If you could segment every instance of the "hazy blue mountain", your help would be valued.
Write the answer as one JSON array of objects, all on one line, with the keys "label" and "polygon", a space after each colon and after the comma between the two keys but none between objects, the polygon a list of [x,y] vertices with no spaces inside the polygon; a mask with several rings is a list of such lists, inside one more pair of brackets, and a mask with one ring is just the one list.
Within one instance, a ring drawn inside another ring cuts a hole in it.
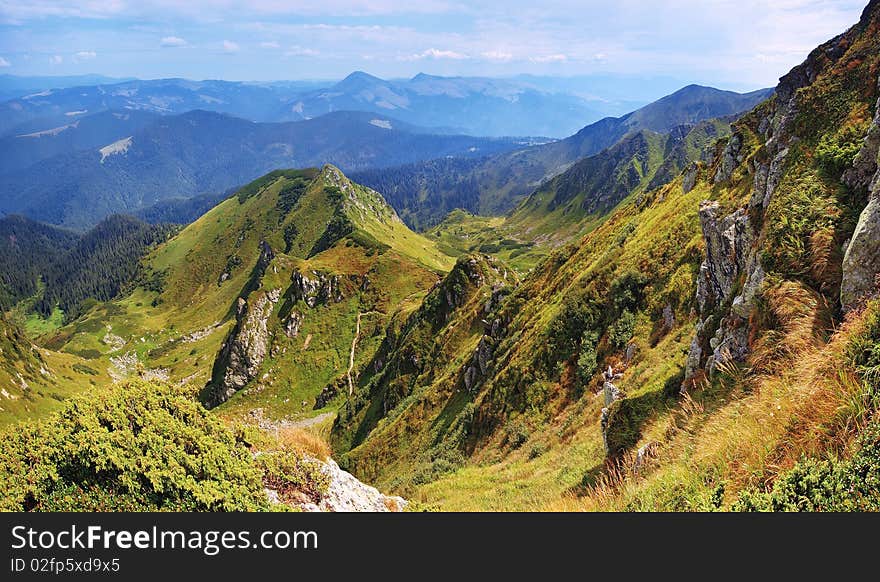
[{"label": "hazy blue mountain", "polygon": [[135,80],[112,84],[105,84],[49,89],[0,103],[0,135],[23,133],[22,127],[33,131],[44,130],[64,124],[77,116],[109,110],[136,110],[165,115],[180,114],[197,108],[225,113],[257,121],[277,121],[277,110],[284,101],[294,95],[316,87],[316,82],[253,83],[208,80],[204,81],[192,81],[184,79],[160,79],[156,80]]},{"label": "hazy blue mountain", "polygon": [[163,201],[221,192],[278,168],[302,168],[330,163],[347,170],[353,170],[396,165],[445,156],[478,157],[522,147],[522,140],[427,134],[418,128],[382,115],[360,112],[340,112],[301,122],[259,123],[209,111],[193,111],[179,116],[163,116],[128,136],[100,146],[51,157],[29,167],[5,175],[0,181],[0,214],[20,213],[35,219],[75,228],[87,228],[109,214],[137,212]]},{"label": "hazy blue mountain", "polygon": [[545,90],[536,82],[524,83],[516,80],[472,77],[443,77],[421,74],[410,79],[386,80],[358,71],[332,86],[297,96],[285,103],[279,114],[286,119],[304,119],[339,110],[362,110],[382,112],[424,127],[444,127],[474,135],[541,135],[555,137],[568,135],[585,124],[603,117],[606,113],[598,102],[594,103],[573,95]]},{"label": "hazy blue mountain", "polygon": [[134,78],[117,78],[94,74],[67,76],[22,76],[3,74],[0,77],[0,101],[3,101],[45,91],[49,89],[58,89],[81,86],[93,85],[110,84],[134,80]]}]

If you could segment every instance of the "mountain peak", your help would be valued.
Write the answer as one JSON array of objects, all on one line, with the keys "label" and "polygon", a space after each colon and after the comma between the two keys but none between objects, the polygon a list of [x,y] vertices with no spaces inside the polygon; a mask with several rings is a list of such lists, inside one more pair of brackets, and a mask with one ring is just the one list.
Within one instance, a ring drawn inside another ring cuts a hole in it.
[{"label": "mountain peak", "polygon": [[385,84],[386,81],[363,71],[354,71],[347,76],[335,86],[340,87],[350,87],[354,85],[374,84],[375,83]]}]

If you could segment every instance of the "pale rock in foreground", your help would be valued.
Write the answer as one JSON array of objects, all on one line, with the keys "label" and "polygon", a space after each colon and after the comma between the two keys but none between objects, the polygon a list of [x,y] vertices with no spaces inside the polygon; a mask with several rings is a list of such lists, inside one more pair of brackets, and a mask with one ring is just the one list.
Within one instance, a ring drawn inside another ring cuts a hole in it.
[{"label": "pale rock in foreground", "polygon": [[[318,504],[306,502],[295,505],[302,511],[313,512],[402,512],[409,503],[401,497],[384,495],[377,489],[362,482],[351,474],[341,469],[334,460],[329,459],[325,462],[315,459],[311,459],[316,463],[322,464],[321,471],[330,478],[330,483],[327,491]],[[271,490],[266,490],[271,502],[280,503],[277,494]]]}]

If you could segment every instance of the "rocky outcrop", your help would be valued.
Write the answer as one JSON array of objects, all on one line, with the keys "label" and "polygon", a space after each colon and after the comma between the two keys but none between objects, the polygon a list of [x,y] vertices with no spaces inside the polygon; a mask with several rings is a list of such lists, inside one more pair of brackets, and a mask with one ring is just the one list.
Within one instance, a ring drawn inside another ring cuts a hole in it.
[{"label": "rocky outcrop", "polygon": [[617,446],[616,440],[611,433],[612,429],[612,405],[623,397],[623,394],[613,382],[622,378],[623,374],[614,370],[611,365],[603,373],[603,388],[601,393],[604,399],[604,406],[601,411],[600,418],[600,426],[603,438],[603,444],[606,456],[613,456],[620,452],[620,447]]},{"label": "rocky outcrop", "polygon": [[[686,362],[684,391],[692,378],[703,368],[711,376],[719,362],[744,361],[748,353],[749,317],[765,277],[754,245],[755,235],[748,214],[744,209],[739,209],[723,218],[719,217],[720,205],[716,202],[704,202],[700,209],[700,220],[706,248],[706,257],[700,267],[696,296],[699,320]],[[741,292],[734,296],[740,281],[744,281]]]},{"label": "rocky outcrop", "polygon": [[609,407],[612,403],[621,397],[621,392],[617,386],[613,382],[622,378],[623,374],[615,371],[610,365],[603,373],[603,387],[604,403],[605,407]]},{"label": "rocky outcrop", "polygon": [[275,290],[268,292],[259,292],[252,294],[247,300],[238,298],[235,327],[227,338],[215,363],[215,379],[209,387],[207,400],[210,407],[216,406],[224,402],[256,377],[269,349],[271,338],[267,323],[280,297],[280,290]]},{"label": "rocky outcrop", "polygon": [[714,181],[716,184],[730,178],[734,171],[745,159],[744,143],[743,138],[740,134],[734,133],[730,138],[722,153],[721,162],[714,177]]},{"label": "rocky outcrop", "polygon": [[268,321],[282,293],[277,289],[269,291],[258,290],[259,284],[275,256],[273,249],[266,241],[259,241],[260,255],[251,275],[251,279],[242,296],[238,298],[236,306],[236,322],[231,332],[227,337],[214,363],[211,380],[205,388],[204,399],[207,407],[214,407],[224,402],[255,378],[268,352],[271,341],[271,335],[268,329]]},{"label": "rocky outcrop", "polygon": [[878,100],[876,114],[862,147],[854,162],[853,168],[844,175],[844,181],[852,187],[857,188],[866,187],[868,191],[868,202],[861,214],[855,230],[846,250],[842,266],[841,303],[845,311],[850,311],[858,307],[868,299],[880,294],[880,100]]},{"label": "rocky outcrop", "polygon": [[304,459],[307,463],[317,465],[320,471],[328,478],[328,485],[326,490],[319,498],[294,491],[281,496],[277,490],[267,487],[264,492],[272,505],[286,505],[305,512],[362,512],[366,513],[389,512],[403,512],[409,503],[401,497],[384,495],[376,488],[365,484],[349,473],[341,469],[333,459],[321,460],[308,456]]},{"label": "rocky outcrop", "polygon": [[719,217],[720,207],[717,202],[704,202],[700,208],[699,215],[706,248],[706,257],[700,268],[700,276],[698,280],[697,299],[701,314],[705,313],[723,303],[729,299],[739,276],[745,269],[749,251],[754,240],[754,235],[747,214],[742,208],[723,218]]},{"label": "rocky outcrop", "polygon": [[692,162],[686,169],[683,174],[682,183],[682,190],[684,194],[686,194],[692,191],[696,185],[699,172],[699,164],[696,162]]},{"label": "rocky outcrop", "polygon": [[340,285],[340,277],[313,270],[306,274],[296,270],[293,274],[290,290],[291,299],[295,302],[304,301],[310,308],[314,308],[318,305],[341,302],[344,298]]},{"label": "rocky outcrop", "polygon": [[298,336],[305,316],[297,310],[292,310],[284,322],[284,327],[283,327],[285,334],[288,338],[294,338]]},{"label": "rocky outcrop", "polygon": [[494,341],[489,335],[484,335],[479,342],[464,373],[463,380],[465,387],[468,392],[474,391],[479,385],[482,379],[485,378],[489,371],[494,352]]}]

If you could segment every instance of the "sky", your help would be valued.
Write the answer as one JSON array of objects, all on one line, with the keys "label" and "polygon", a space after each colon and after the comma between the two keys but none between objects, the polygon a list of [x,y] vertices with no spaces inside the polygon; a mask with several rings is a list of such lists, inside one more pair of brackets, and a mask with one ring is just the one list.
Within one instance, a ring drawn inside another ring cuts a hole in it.
[{"label": "sky", "polygon": [[420,72],[441,75],[509,76],[522,73],[552,76],[571,76],[609,73],[636,76],[665,76],[727,88],[744,90],[775,85],[779,77],[804,59],[811,49],[855,23],[868,0],[652,0],[577,1],[565,0],[485,0],[477,3],[454,0],[73,0],[0,0],[0,74],[33,75],[101,74],[120,77],[248,80],[335,79],[359,69],[387,78],[408,77]]}]

